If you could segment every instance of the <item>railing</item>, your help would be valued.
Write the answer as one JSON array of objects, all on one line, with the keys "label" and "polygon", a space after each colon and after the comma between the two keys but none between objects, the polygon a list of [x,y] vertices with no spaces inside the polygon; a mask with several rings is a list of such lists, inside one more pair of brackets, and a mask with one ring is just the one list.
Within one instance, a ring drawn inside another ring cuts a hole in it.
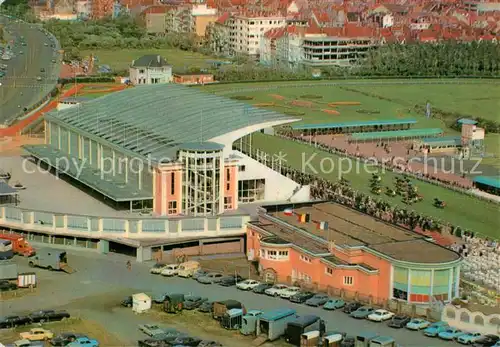
[{"label": "railing", "polygon": [[2,206],[0,210],[0,227],[36,232],[62,235],[67,234],[76,236],[97,238],[107,236],[135,238],[175,238],[221,236],[241,234],[245,232],[244,226],[250,217],[242,215],[201,217],[147,218],[121,218],[81,215],[74,215],[27,209],[11,206]]}]

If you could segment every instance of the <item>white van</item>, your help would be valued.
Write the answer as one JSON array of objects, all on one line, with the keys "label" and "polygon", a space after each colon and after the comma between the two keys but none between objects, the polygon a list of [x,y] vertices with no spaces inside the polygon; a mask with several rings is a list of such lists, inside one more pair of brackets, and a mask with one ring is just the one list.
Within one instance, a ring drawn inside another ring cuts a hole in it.
[{"label": "white van", "polygon": [[200,269],[200,265],[199,262],[195,261],[186,261],[188,262],[181,263],[178,270],[178,276],[180,277],[189,278],[187,277],[192,277],[196,270]]}]

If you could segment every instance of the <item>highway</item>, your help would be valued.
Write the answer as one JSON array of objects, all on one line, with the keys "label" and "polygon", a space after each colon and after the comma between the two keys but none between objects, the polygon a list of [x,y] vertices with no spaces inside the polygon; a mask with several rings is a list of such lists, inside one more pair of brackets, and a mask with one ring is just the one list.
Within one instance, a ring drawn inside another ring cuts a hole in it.
[{"label": "highway", "polygon": [[[19,117],[24,108],[29,108],[42,99],[53,87],[59,73],[57,43],[52,41],[50,37],[36,25],[8,20],[0,15],[0,24],[4,24],[4,32],[9,42],[13,40],[11,50],[14,55],[9,61],[1,60],[0,63],[7,65],[6,75],[0,79],[0,127],[8,126],[15,118]],[[41,76],[42,80],[38,82],[37,78]],[[56,63],[51,62],[54,58]],[[26,45],[22,45],[23,40]]]}]

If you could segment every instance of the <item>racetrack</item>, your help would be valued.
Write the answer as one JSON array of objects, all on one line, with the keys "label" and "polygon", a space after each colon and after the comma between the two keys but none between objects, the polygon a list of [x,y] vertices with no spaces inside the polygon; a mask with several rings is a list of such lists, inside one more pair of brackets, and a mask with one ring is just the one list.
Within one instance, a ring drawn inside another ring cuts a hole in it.
[{"label": "racetrack", "polygon": [[[52,41],[45,32],[40,30],[38,26],[27,23],[11,21],[0,15],[0,23],[5,25],[7,30],[11,32],[8,36],[9,41],[15,41],[10,50],[14,53],[14,57],[7,61],[0,62],[7,65],[6,76],[0,79],[0,125],[8,126],[19,114],[25,107],[29,109],[47,95],[54,86],[58,76],[59,67],[57,47],[57,43]],[[21,36],[23,36],[27,46],[21,46]],[[37,81],[37,76],[41,77],[42,81]],[[52,63],[52,59],[56,59],[57,63]],[[45,69],[44,73],[40,70]]]}]

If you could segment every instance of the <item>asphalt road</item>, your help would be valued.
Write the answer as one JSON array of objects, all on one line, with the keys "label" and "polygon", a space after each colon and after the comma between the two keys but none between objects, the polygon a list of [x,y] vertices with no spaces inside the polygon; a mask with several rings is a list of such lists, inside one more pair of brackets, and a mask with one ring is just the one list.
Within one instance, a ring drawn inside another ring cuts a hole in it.
[{"label": "asphalt road", "polygon": [[[25,23],[9,21],[4,17],[0,15],[0,24],[4,24],[11,34],[6,33],[9,40],[14,40],[14,45],[10,48],[15,55],[10,61],[5,61],[1,60],[0,63],[8,65],[6,76],[0,79],[0,126],[14,119],[19,112],[25,107],[29,107],[43,98],[50,90],[54,84],[54,79],[57,80],[57,64],[51,63],[52,59],[57,59],[58,53],[55,48],[51,47],[52,42],[45,32],[39,30],[37,26]],[[27,46],[21,46],[21,36],[23,36]],[[37,81],[37,76],[42,77],[43,81]],[[43,67],[46,72],[40,72]]]},{"label": "asphalt road", "polygon": [[[133,264],[131,273],[126,270],[127,257],[114,254],[102,255],[89,251],[68,250],[70,263],[78,271],[71,275],[43,270],[36,270],[41,283],[38,295],[26,296],[20,299],[0,302],[0,315],[15,313],[24,313],[38,309],[65,308],[86,318],[98,321],[123,340],[131,344],[138,340],[137,326],[138,318],[132,314],[113,313],[109,308],[111,300],[119,303],[123,296],[139,292],[153,293],[176,292],[205,296],[211,300],[230,299],[240,300],[249,309],[267,310],[285,307],[295,308],[299,315],[314,314],[321,316],[327,322],[327,330],[345,331],[351,336],[363,331],[374,331],[382,335],[392,336],[403,347],[417,347],[430,346],[434,347],[455,346],[455,344],[437,339],[426,338],[421,332],[412,332],[405,329],[391,329],[384,323],[375,323],[364,320],[356,320],[339,311],[325,311],[321,309],[291,303],[281,299],[239,291],[232,287],[224,287],[217,285],[203,285],[191,279],[169,278],[149,274],[149,264]],[[104,302],[94,299],[102,295],[108,301]],[[24,264],[20,270],[29,270]],[[21,259],[20,263],[26,263],[26,259]]]}]

